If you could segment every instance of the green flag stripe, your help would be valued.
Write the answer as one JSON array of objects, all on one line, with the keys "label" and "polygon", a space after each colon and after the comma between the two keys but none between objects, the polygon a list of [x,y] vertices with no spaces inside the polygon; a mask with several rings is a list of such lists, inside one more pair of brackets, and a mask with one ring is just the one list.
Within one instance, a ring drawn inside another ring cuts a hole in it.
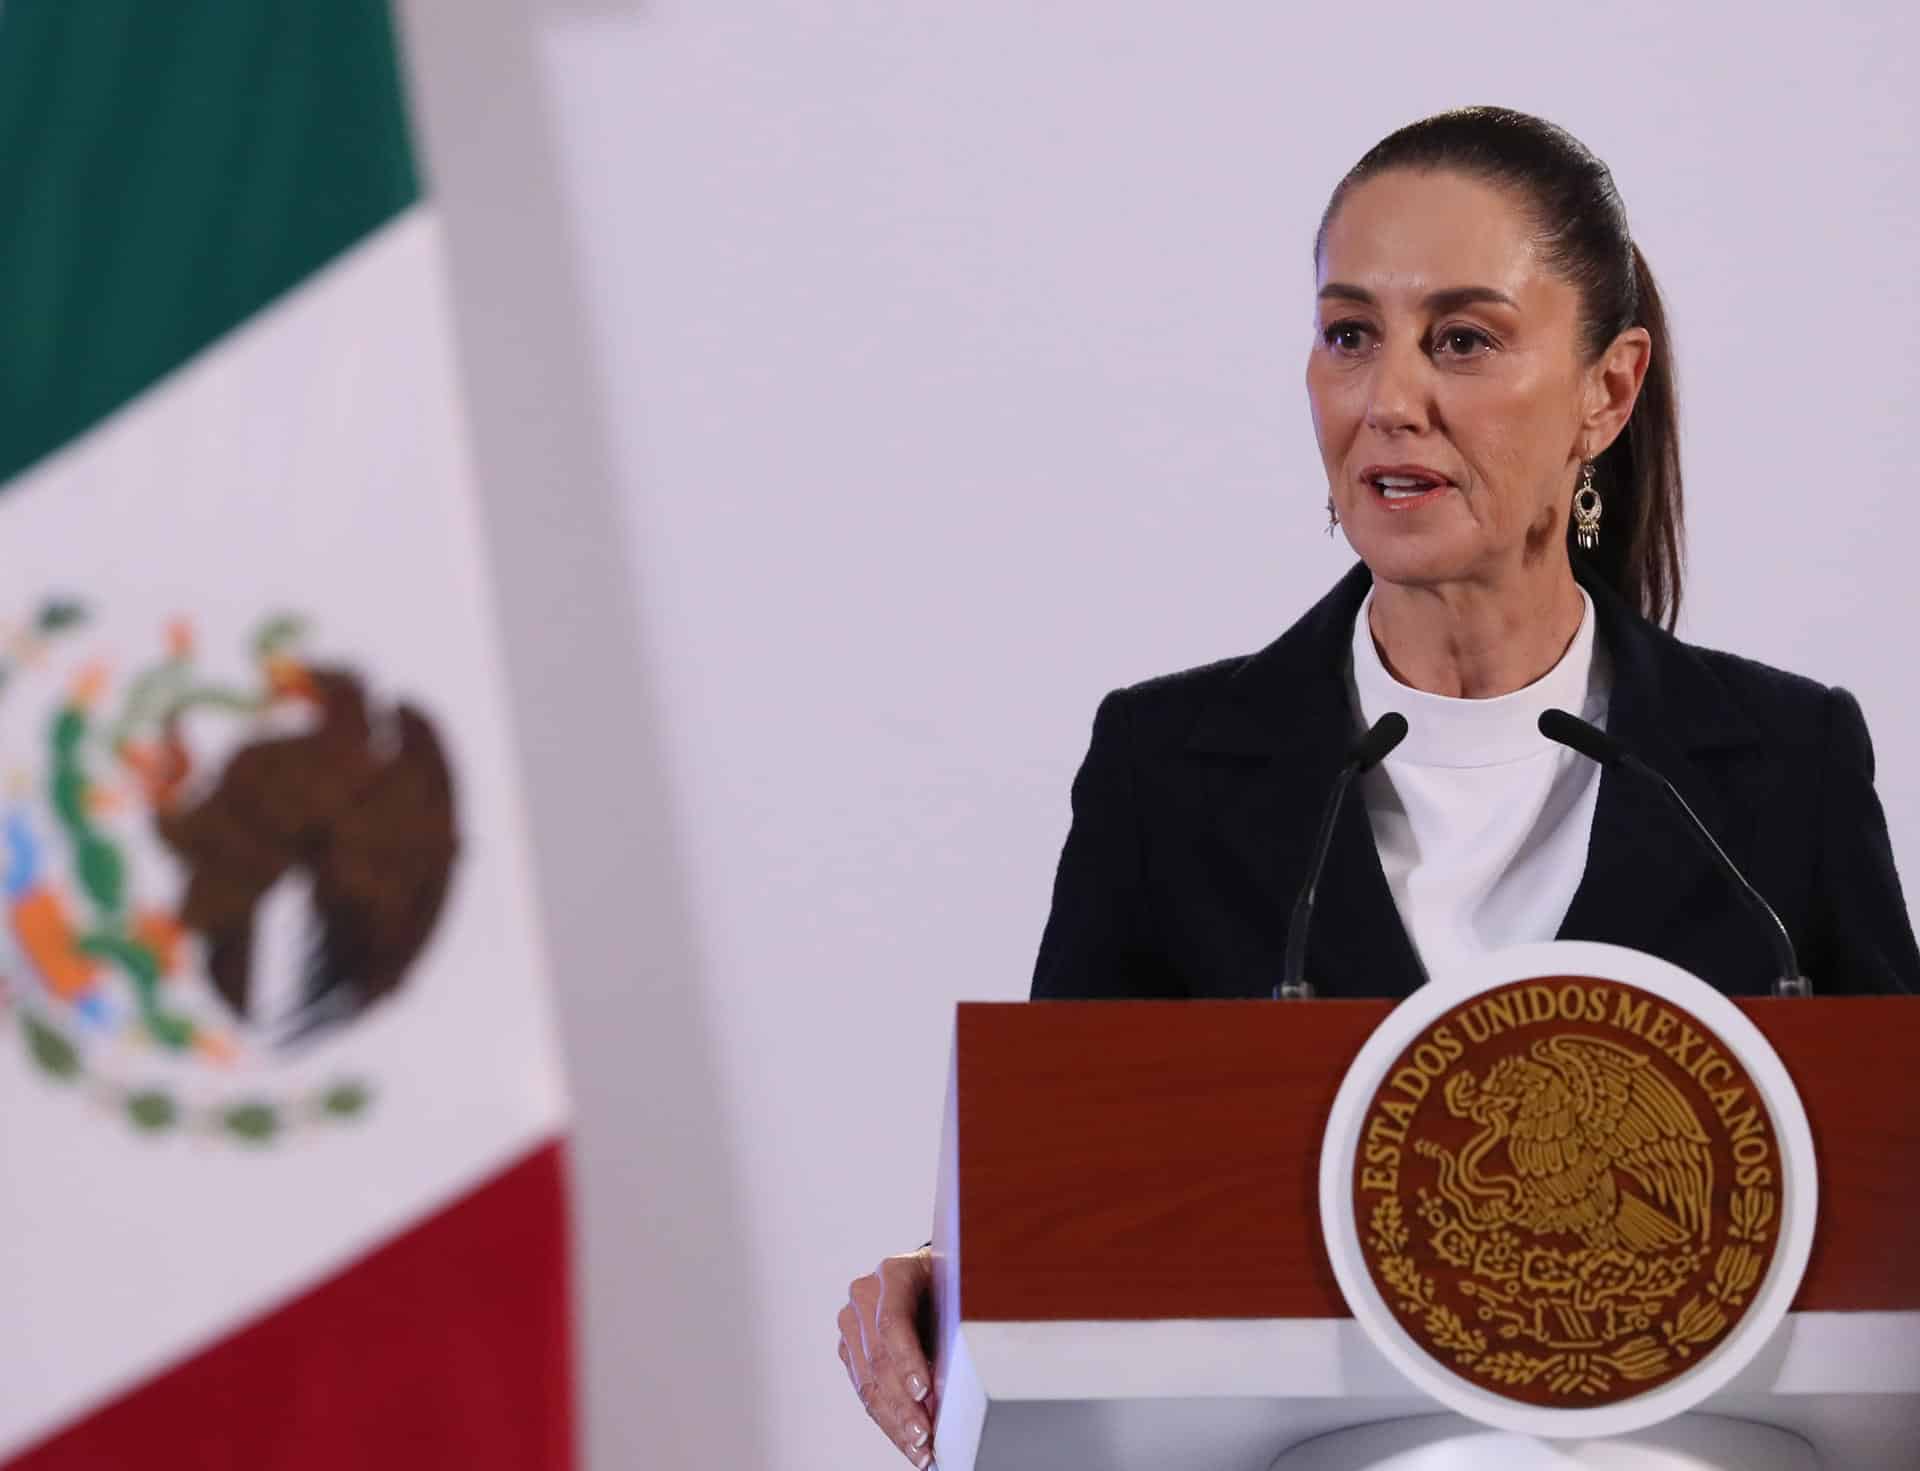
[{"label": "green flag stripe", "polygon": [[0,483],[74,438],[420,197],[395,40],[385,0],[6,0],[0,11]]}]

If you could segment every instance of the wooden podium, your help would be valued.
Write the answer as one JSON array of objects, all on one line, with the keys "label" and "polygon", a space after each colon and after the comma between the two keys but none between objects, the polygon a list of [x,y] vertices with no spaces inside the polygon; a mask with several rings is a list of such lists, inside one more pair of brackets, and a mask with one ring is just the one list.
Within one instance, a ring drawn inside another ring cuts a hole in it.
[{"label": "wooden podium", "polygon": [[[1376,1351],[1348,1314],[1321,1241],[1317,1172],[1322,1128],[1344,1073],[1390,1002],[963,1003],[957,1013],[935,1224],[938,1422],[934,1450],[941,1469],[1262,1471],[1287,1449],[1334,1430],[1438,1409]],[[1812,1124],[1822,1191],[1814,1251],[1792,1313],[1758,1360],[1701,1409],[1796,1430],[1838,1471],[1920,1469],[1920,998],[1876,997],[1740,1002],[1788,1067]]]}]

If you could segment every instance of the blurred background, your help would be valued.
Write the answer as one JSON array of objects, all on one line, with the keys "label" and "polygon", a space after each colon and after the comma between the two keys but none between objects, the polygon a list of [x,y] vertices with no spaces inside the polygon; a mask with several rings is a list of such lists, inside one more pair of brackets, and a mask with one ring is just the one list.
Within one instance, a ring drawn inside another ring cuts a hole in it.
[{"label": "blurred background", "polygon": [[[310,436],[317,408],[401,353],[382,333],[439,335],[447,353],[366,394],[368,416],[440,373],[451,450],[416,475],[380,480],[369,518],[435,482],[380,620],[354,621],[366,591],[345,562],[329,583],[359,658],[427,672],[433,649],[467,648],[473,670],[435,688],[464,790],[463,876],[492,848],[526,921],[509,942],[458,917],[499,912],[478,878],[456,884],[423,976],[466,934],[478,969],[508,967],[534,998],[486,1023],[527,1042],[527,1104],[472,1154],[471,1180],[563,1138],[571,1216],[571,1330],[576,1353],[578,1462],[588,1467],[887,1467],[896,1455],[864,1419],[835,1356],[833,1319],[850,1278],[927,1237],[953,1003],[1024,996],[1094,704],[1112,686],[1264,645],[1336,580],[1352,553],[1322,534],[1324,489],[1301,384],[1312,325],[1310,240],[1332,184],[1383,133],[1442,107],[1495,101],[1562,122],[1610,163],[1671,312],[1678,348],[1692,557],[1682,635],[1852,688],[1874,732],[1897,856],[1920,863],[1920,708],[1911,668],[1920,223],[1920,19],[1889,3],[1724,14],[1627,0],[1594,12],[1502,3],[1372,8],[989,0],[946,7],[857,0],[399,0],[393,12],[420,186],[401,208],[432,215],[409,277],[444,305],[414,321],[404,281],[361,321],[327,386],[254,375],[249,420],[267,441]],[[22,1466],[82,1465],[54,1434],[249,1316],[238,1304],[173,1330],[81,1393],[16,1377],[0,1399]],[[345,1244],[261,1273],[254,1313],[338,1269]],[[349,1228],[353,1251],[371,1249],[457,1193],[452,1173],[432,1196]],[[82,438],[32,475],[103,477]],[[30,2],[5,0],[3,46]],[[15,543],[13,580],[40,592]]]}]

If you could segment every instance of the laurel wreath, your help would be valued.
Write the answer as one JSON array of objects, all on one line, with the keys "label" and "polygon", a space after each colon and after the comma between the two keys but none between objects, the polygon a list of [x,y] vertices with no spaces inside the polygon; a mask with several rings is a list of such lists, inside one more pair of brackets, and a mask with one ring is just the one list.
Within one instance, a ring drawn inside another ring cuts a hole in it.
[{"label": "laurel wreath", "polygon": [[[195,1132],[223,1137],[250,1146],[265,1146],[306,1124],[347,1122],[363,1117],[372,1105],[373,1089],[362,1079],[344,1079],[278,1099],[259,1095],[214,1104],[192,1105],[158,1085],[130,1086],[88,1070],[83,1054],[49,1018],[37,1014],[26,998],[11,994],[7,976],[0,973],[0,1010],[11,999],[19,1017],[28,1055],[45,1076],[80,1088],[109,1111],[122,1115],[143,1133]],[[55,599],[43,603],[29,623],[0,641],[0,692],[4,692],[20,666],[32,664],[47,641],[86,625],[89,611],[77,602]],[[171,689],[168,676],[178,673],[178,663],[169,660],[135,679],[115,735],[123,738],[139,721],[199,703],[235,707],[235,700],[214,689]],[[264,621],[253,637],[255,655],[264,659],[302,635],[303,627],[299,619],[283,615]],[[84,882],[89,863],[98,862],[99,846],[82,841],[79,862]]]},{"label": "laurel wreath", "polygon": [[1703,1292],[1692,1296],[1673,1319],[1661,1326],[1668,1343],[1682,1358],[1689,1357],[1697,1347],[1717,1337],[1727,1325],[1727,1310],[1741,1307],[1761,1274],[1762,1260],[1756,1246],[1764,1240],[1778,1204],[1773,1193],[1749,1186],[1732,1196],[1729,1209],[1728,1243],[1717,1256],[1713,1280]]},{"label": "laurel wreath", "polygon": [[[344,1079],[283,1098],[256,1096],[216,1104],[190,1105],[159,1085],[129,1086],[88,1070],[82,1052],[56,1027],[22,1003],[17,1010],[29,1058],[51,1080],[80,1088],[102,1107],[125,1118],[144,1134],[155,1135],[177,1132],[219,1136],[248,1146],[266,1146],[305,1125],[346,1123],[361,1118],[370,1109],[375,1094],[364,1080]],[[5,979],[0,977],[0,998],[5,996]]]},{"label": "laurel wreath", "polygon": [[1568,1351],[1541,1355],[1510,1349],[1488,1354],[1485,1335],[1467,1327],[1459,1315],[1439,1300],[1438,1285],[1421,1271],[1408,1249],[1412,1242],[1399,1199],[1389,1196],[1377,1201],[1368,1223],[1378,1277],[1405,1315],[1419,1319],[1433,1348],[1451,1354],[1457,1367],[1500,1386],[1515,1388],[1541,1383],[1556,1395],[1593,1397],[1610,1392],[1619,1382],[1640,1382],[1666,1373],[1675,1355],[1684,1360],[1725,1331],[1729,1312],[1743,1306],[1762,1272],[1761,1250],[1778,1207],[1773,1192],[1749,1186],[1734,1193],[1729,1202],[1728,1241],[1717,1254],[1712,1281],[1660,1326],[1660,1338],[1642,1334],[1602,1353]]},{"label": "laurel wreath", "polygon": [[1439,1301],[1437,1284],[1421,1272],[1407,1249],[1411,1239],[1398,1198],[1389,1196],[1377,1202],[1370,1224],[1379,1274],[1398,1298],[1401,1310],[1411,1316],[1420,1316],[1429,1340],[1437,1347],[1454,1353],[1457,1361],[1469,1365],[1486,1353],[1487,1341],[1483,1333],[1468,1328],[1457,1312]]}]

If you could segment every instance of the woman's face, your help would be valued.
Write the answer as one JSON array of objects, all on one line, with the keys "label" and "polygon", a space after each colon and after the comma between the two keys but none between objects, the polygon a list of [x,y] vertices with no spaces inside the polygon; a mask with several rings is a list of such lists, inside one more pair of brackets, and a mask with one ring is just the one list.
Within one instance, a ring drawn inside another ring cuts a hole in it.
[{"label": "woman's face", "polygon": [[1563,561],[1565,528],[1582,455],[1597,455],[1620,425],[1604,425],[1605,376],[1580,360],[1578,293],[1540,260],[1530,222],[1510,192],[1458,173],[1393,170],[1351,188],[1328,227],[1318,268],[1317,333],[1306,373],[1312,411],[1332,501],[1354,549],[1381,581],[1413,585],[1504,580],[1517,570]]}]

